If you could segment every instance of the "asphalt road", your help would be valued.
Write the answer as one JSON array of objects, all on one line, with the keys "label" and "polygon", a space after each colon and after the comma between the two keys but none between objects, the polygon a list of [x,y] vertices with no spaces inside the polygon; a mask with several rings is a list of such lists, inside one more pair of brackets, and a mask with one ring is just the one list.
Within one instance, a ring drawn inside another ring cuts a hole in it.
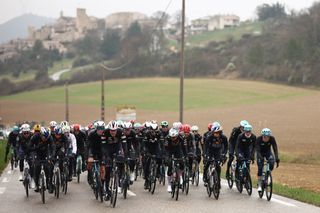
[{"label": "asphalt road", "polygon": [[57,81],[61,78],[60,77],[62,74],[70,71],[70,68],[66,69],[64,69],[57,72],[50,76],[51,79],[55,81]]},{"label": "asphalt road", "polygon": [[267,212],[278,213],[291,213],[300,212],[307,213],[311,212],[320,213],[320,208],[276,195],[273,196],[269,203],[265,198],[261,199],[258,196],[257,191],[254,190],[251,197],[244,192],[241,195],[234,187],[231,191],[227,186],[227,182],[223,181],[219,201],[212,198],[208,198],[206,191],[202,184],[197,187],[191,185],[189,195],[180,195],[178,201],[173,200],[170,195],[166,191],[167,186],[157,185],[155,194],[153,196],[148,192],[143,190],[143,180],[140,178],[131,188],[130,196],[124,201],[122,194],[118,197],[117,205],[114,209],[109,206],[109,202],[101,203],[95,199],[93,194],[86,181],[86,173],[81,176],[81,180],[79,184],[74,181],[69,184],[67,195],[61,194],[59,199],[54,198],[52,194],[46,194],[46,204],[42,204],[39,193],[31,192],[28,198],[26,197],[22,183],[18,181],[18,177],[19,173],[18,169],[11,171],[8,166],[0,178],[0,212],[11,213],[21,212],[22,213],[31,213],[72,212],[78,213],[93,212],[130,212],[134,213],[139,212],[158,212],[160,213],[181,212],[185,213],[190,212],[194,213],[201,212],[221,212],[226,213],[230,212],[245,213]]}]

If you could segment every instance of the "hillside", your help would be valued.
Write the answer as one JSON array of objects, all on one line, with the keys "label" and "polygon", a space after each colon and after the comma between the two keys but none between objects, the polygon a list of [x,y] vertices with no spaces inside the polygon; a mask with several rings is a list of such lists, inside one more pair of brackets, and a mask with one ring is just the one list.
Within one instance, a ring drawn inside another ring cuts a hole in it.
[{"label": "hillside", "polygon": [[28,26],[33,26],[37,28],[39,28],[44,25],[50,23],[54,22],[54,19],[35,15],[31,14],[26,14],[14,18],[0,25],[0,43],[8,42],[9,41],[13,39],[19,38],[23,38],[27,37],[28,33],[27,28],[28,30]]}]

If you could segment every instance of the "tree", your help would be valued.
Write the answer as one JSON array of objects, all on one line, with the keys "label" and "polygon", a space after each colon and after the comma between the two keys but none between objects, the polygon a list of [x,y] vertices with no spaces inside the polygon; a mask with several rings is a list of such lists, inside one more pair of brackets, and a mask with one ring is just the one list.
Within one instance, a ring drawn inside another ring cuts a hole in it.
[{"label": "tree", "polygon": [[101,50],[102,54],[107,58],[105,59],[109,59],[113,57],[119,52],[120,48],[120,43],[121,39],[120,36],[119,31],[115,30],[108,30],[104,35],[103,40],[101,46]]},{"label": "tree", "polygon": [[259,18],[260,21],[262,21],[266,20],[270,18],[279,18],[287,16],[285,9],[285,6],[279,3],[276,3],[271,5],[267,4],[264,4],[257,7],[257,14]]}]

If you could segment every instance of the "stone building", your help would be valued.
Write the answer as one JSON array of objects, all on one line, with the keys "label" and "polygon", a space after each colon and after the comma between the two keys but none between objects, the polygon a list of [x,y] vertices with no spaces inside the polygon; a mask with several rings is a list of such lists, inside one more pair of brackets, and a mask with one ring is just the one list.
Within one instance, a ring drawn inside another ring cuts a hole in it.
[{"label": "stone building", "polygon": [[230,27],[236,27],[240,25],[240,17],[239,17],[235,15],[218,15],[214,16],[209,16],[191,21],[191,33],[194,34],[201,33],[207,31],[212,31],[220,29],[222,29]]}]

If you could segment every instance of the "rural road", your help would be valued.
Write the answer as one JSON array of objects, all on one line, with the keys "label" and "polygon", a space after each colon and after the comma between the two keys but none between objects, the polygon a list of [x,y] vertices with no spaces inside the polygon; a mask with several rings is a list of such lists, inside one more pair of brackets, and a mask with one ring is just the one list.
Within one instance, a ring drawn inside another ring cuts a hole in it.
[{"label": "rural road", "polygon": [[257,191],[253,191],[251,198],[246,193],[240,194],[235,189],[229,190],[225,181],[222,184],[222,189],[219,200],[212,198],[208,198],[205,189],[202,184],[199,187],[191,186],[189,195],[179,195],[179,201],[172,200],[170,196],[166,191],[166,186],[157,185],[155,194],[153,195],[143,190],[143,182],[141,178],[131,187],[130,196],[124,201],[122,194],[118,198],[117,205],[115,209],[110,208],[109,203],[101,203],[94,199],[93,194],[85,180],[86,176],[85,174],[81,176],[80,183],[72,182],[69,186],[67,195],[61,194],[58,200],[51,195],[46,194],[46,204],[41,204],[40,195],[31,191],[29,198],[26,197],[22,183],[18,181],[18,169],[11,171],[8,166],[4,171],[0,179],[0,204],[1,202],[0,213],[11,212],[37,213],[66,212],[75,212],[79,213],[92,212],[130,212],[134,213],[139,212],[162,212],[185,212],[183,213],[192,212],[222,212],[226,213],[230,212],[257,213],[255,212],[290,213],[300,212],[309,213],[314,212],[320,213],[320,208],[282,197],[274,195],[270,203],[265,199],[258,198]]},{"label": "rural road", "polygon": [[68,69],[64,69],[57,72],[50,76],[51,79],[55,81],[57,81],[61,78],[60,77],[62,74],[67,72],[70,71],[70,68],[66,68]]}]

